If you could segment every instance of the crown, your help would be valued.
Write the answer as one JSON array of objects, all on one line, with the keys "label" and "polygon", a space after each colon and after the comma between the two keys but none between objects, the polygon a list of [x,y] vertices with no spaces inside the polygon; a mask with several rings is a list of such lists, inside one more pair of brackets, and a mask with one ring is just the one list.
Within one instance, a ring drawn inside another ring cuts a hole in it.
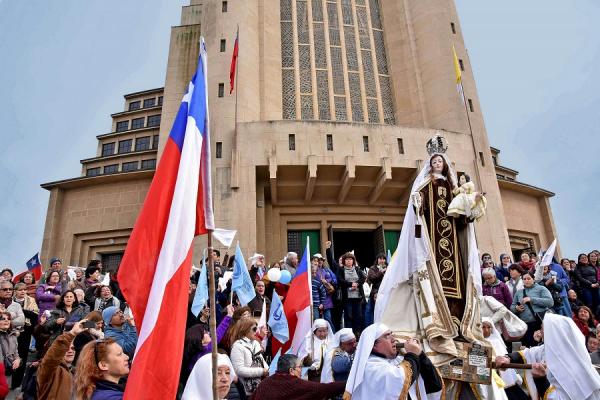
[{"label": "crown", "polygon": [[428,140],[426,146],[428,154],[431,156],[435,154],[441,154],[445,153],[448,147],[448,144],[445,138],[438,133],[436,136]]}]

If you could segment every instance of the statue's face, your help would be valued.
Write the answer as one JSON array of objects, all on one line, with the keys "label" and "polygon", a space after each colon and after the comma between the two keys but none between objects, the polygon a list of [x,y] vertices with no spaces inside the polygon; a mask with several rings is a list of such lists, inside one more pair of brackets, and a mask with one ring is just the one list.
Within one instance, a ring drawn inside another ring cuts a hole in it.
[{"label": "statue's face", "polygon": [[459,179],[459,185],[461,185],[461,186],[465,184],[466,182],[467,184],[466,177],[463,175],[461,175]]},{"label": "statue's face", "polygon": [[444,165],[444,161],[442,157],[438,155],[439,156],[435,156],[431,161],[432,172],[436,173],[442,173]]}]

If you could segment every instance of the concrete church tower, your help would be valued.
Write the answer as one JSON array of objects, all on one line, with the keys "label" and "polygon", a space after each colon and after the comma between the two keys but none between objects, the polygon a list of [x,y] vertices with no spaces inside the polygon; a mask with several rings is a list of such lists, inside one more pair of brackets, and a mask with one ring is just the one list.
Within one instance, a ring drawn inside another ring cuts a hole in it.
[{"label": "concrete church tower", "polygon": [[[334,245],[346,240],[340,251],[360,246],[342,232],[357,229],[356,238],[371,230],[371,247],[396,247],[388,231],[398,233],[414,176],[426,156],[425,142],[439,131],[450,141],[449,154],[457,170],[467,172],[488,195],[488,216],[476,226],[481,249],[498,252],[510,249],[498,184],[473,78],[453,1],[413,0],[303,0],[193,1],[183,9],[181,26],[173,27],[165,87],[160,143],[164,142],[197,60],[199,34],[205,35],[209,57],[209,91],[213,152],[219,151],[213,161],[216,223],[221,227],[239,229],[238,238],[248,252],[256,249],[265,252],[270,261],[282,256],[290,247],[298,249],[303,237],[312,236],[312,252],[320,252],[329,227],[341,232]],[[237,25],[239,24],[239,54],[236,93],[229,95],[229,69]],[[452,52],[454,44],[462,66],[467,109],[456,91]],[[466,117],[469,111],[472,134]]]}]

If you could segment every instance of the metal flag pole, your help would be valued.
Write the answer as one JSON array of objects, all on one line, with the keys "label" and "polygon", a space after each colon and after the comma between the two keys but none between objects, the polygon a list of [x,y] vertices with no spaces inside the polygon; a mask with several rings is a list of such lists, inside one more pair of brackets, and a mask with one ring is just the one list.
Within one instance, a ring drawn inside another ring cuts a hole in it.
[{"label": "metal flag pole", "polygon": [[476,171],[480,187],[481,187],[481,192],[485,192],[482,181],[480,171],[479,173],[479,168],[477,168],[478,153],[473,133],[472,125],[470,120],[468,106],[464,88],[462,80],[462,76],[460,82],[463,103],[467,119],[473,148],[475,155],[475,171]]},{"label": "metal flag pole", "polygon": [[210,319],[209,324],[212,347],[212,380],[213,398],[217,400],[217,359],[218,355],[217,350],[217,343],[218,343],[216,331],[216,288],[214,269],[214,264],[212,254],[212,230],[208,230],[208,234],[207,238],[208,244],[208,257],[209,259],[207,265],[208,267],[209,283]]}]

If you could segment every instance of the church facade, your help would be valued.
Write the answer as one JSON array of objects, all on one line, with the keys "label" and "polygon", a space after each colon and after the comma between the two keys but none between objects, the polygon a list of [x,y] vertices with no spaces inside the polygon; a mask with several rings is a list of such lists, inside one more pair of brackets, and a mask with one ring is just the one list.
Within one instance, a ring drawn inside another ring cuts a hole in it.
[{"label": "church facade", "polygon": [[[185,90],[196,68],[200,35],[205,37],[208,53],[208,80],[213,158],[213,189],[216,227],[238,230],[237,238],[246,254],[264,253],[269,261],[280,260],[288,250],[300,251],[309,239],[312,253],[322,252],[324,241],[333,239],[335,254],[354,249],[360,264],[370,264],[377,253],[395,249],[412,184],[423,162],[427,162],[426,141],[439,133],[449,141],[448,154],[456,170],[470,175],[478,190],[486,192],[489,212],[477,223],[476,232],[480,251],[497,255],[545,248],[556,236],[549,199],[553,193],[518,181],[517,172],[500,164],[500,150],[491,147],[453,0],[259,0],[244,2],[191,0],[182,10],[181,25],[172,28],[164,88],[125,95],[125,111],[113,114],[113,131],[98,136],[97,157],[84,160],[81,177],[41,185],[51,193],[41,254],[43,262],[56,255],[71,265],[83,265],[91,258],[103,258],[109,265],[118,264]],[[229,93],[229,70],[234,41],[239,28],[239,57],[234,93]],[[457,93],[452,46],[456,49],[464,87],[464,102]],[[207,240],[200,237],[195,245],[197,260]]]}]

